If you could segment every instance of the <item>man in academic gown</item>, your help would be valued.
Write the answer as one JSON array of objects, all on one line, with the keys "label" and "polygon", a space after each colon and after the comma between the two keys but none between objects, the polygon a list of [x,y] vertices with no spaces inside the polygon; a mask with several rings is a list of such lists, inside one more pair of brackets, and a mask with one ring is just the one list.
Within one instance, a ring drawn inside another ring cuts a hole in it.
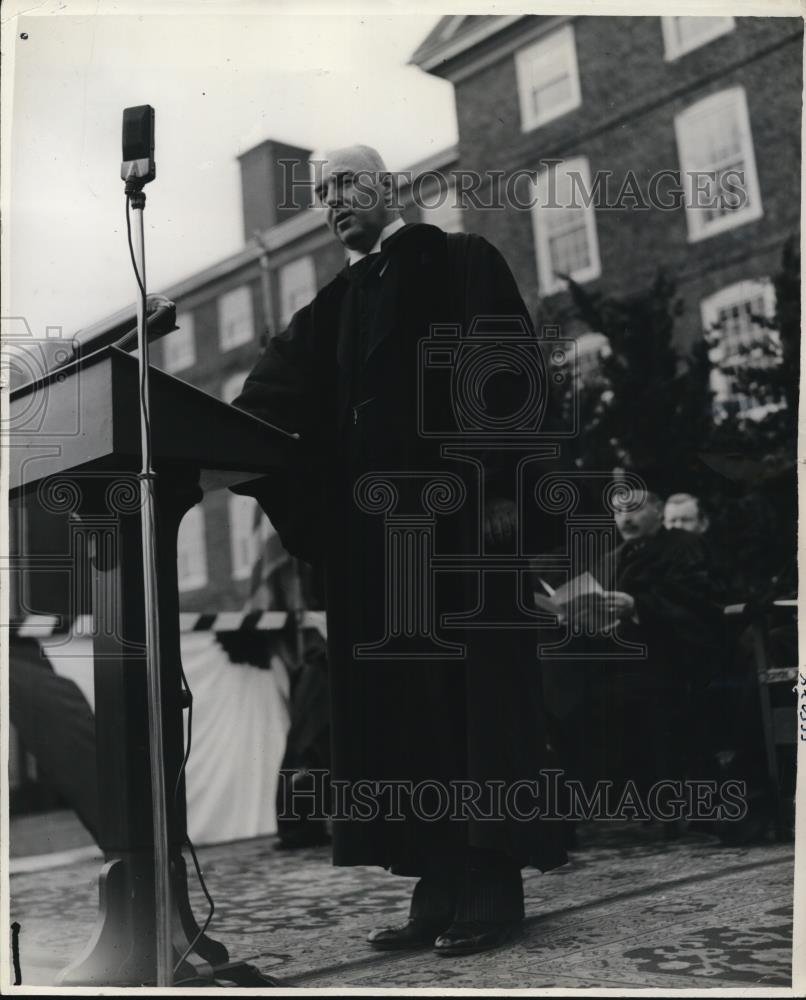
[{"label": "man in academic gown", "polygon": [[722,651],[722,609],[719,590],[702,539],[689,532],[663,527],[663,503],[652,491],[626,491],[614,518],[622,541],[604,560],[595,572],[606,593],[600,598],[602,622],[619,622],[618,633],[623,640],[644,645],[647,655],[642,659],[598,663],[585,692],[584,718],[568,729],[577,754],[584,750],[591,766],[599,771],[589,777],[632,781],[643,795],[657,780],[681,780],[695,775],[704,765],[705,739],[702,696],[709,681],[718,673]]},{"label": "man in academic gown", "polygon": [[[332,718],[332,780],[354,791],[359,783],[376,782],[374,805],[340,811],[334,795],[333,849],[335,865],[378,865],[417,879],[407,923],[374,931],[369,942],[379,950],[434,946],[439,955],[466,954],[501,944],[523,918],[522,866],[547,870],[565,862],[556,823],[539,820],[540,805],[531,795],[516,797],[516,782],[536,782],[549,761],[533,641],[526,632],[494,627],[443,630],[441,640],[460,649],[458,658],[407,654],[405,622],[396,634],[401,646],[360,651],[395,632],[394,614],[408,597],[387,591],[386,516],[433,517],[436,554],[477,554],[483,535],[488,552],[511,544],[516,528],[513,477],[500,455],[486,454],[483,472],[471,461],[441,456],[440,441],[420,431],[457,425],[449,384],[437,392],[422,379],[420,344],[437,324],[460,324],[465,334],[473,317],[500,317],[502,323],[531,323],[511,273],[499,252],[482,237],[448,234],[431,225],[404,225],[395,206],[394,184],[376,150],[358,145],[329,154],[318,189],[332,232],[347,250],[348,265],[268,345],[234,404],[301,437],[284,477],[264,480],[251,488],[292,553],[325,567]],[[431,589],[426,580],[406,580],[411,595],[422,599],[418,612],[438,624],[445,613],[472,613],[480,601],[480,584],[473,572],[438,574]],[[494,362],[481,386],[491,414],[503,414],[522,403],[522,375]],[[506,621],[510,598],[492,576],[482,593],[490,621]],[[472,780],[480,791],[475,806],[457,810],[444,799]],[[395,788],[420,786],[420,795],[396,797]]]}]

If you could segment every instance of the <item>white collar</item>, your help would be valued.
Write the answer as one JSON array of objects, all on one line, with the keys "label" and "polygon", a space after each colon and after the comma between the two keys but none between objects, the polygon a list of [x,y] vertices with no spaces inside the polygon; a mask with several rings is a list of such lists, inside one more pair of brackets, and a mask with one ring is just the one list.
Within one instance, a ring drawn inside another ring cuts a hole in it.
[{"label": "white collar", "polygon": [[352,265],[365,257],[369,254],[380,252],[382,242],[395,232],[402,228],[405,224],[402,218],[398,217],[383,228],[372,248],[366,253],[360,250],[347,248],[348,263]]}]

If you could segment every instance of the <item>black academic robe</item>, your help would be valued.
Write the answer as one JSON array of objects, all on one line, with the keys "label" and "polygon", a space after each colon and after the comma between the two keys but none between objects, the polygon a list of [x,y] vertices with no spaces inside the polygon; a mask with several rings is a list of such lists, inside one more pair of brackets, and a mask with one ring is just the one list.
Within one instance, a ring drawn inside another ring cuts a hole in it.
[{"label": "black academic robe", "polygon": [[[441,638],[465,650],[460,659],[409,656],[405,642],[397,659],[356,655],[356,646],[382,640],[404,596],[387,593],[388,538],[384,510],[397,497],[389,516],[432,516],[436,553],[471,556],[479,546],[482,479],[488,496],[512,490],[507,468],[493,448],[484,457],[484,473],[471,462],[442,457],[439,438],[422,432],[456,424],[456,415],[448,381],[424,380],[421,342],[429,338],[435,324],[467,324],[473,316],[529,318],[510,271],[498,251],[479,236],[450,237],[432,225],[414,225],[398,231],[386,243],[360,290],[346,268],[295,315],[287,331],[272,339],[234,404],[300,435],[300,449],[289,457],[288,474],[247,488],[259,499],[287,547],[302,558],[325,565],[332,720],[332,779],[353,789],[357,782],[441,783],[451,795],[458,782],[497,782],[536,781],[549,762],[534,638],[516,630],[451,628]],[[380,865],[404,874],[420,874],[435,857],[457,854],[469,846],[505,851],[520,863],[548,869],[564,862],[555,823],[500,814],[485,798],[476,813],[492,808],[496,818],[448,819],[442,795],[432,787],[418,809],[441,817],[428,822],[403,805],[404,819],[393,819],[399,804],[381,800],[380,815],[339,817],[340,803],[334,795],[334,864]],[[434,622],[447,613],[471,612],[481,599],[478,576],[466,572],[407,582],[431,607]],[[508,595],[493,579],[486,584],[484,598],[492,617],[506,617]],[[492,407],[506,397],[512,373],[488,381]],[[390,483],[361,490],[362,477],[380,474]],[[423,492],[439,478],[451,477],[447,491]],[[456,509],[444,512],[453,491]]]},{"label": "black academic robe", "polygon": [[723,652],[723,618],[720,588],[712,573],[703,541],[689,532],[661,529],[655,536],[621,543],[594,570],[604,589],[626,592],[635,599],[636,620],[622,621],[618,631],[624,640],[645,645],[645,658],[576,664],[579,684],[579,705],[558,723],[564,758],[570,769],[592,781],[597,779],[632,780],[643,792],[660,779],[678,780],[700,773],[706,766],[708,738],[703,692],[718,673]]},{"label": "black academic robe", "polygon": [[650,676],[663,685],[686,681],[699,686],[718,673],[722,645],[723,623],[721,584],[711,564],[708,550],[702,539],[695,534],[676,529],[661,528],[653,537],[622,543],[604,560],[599,579],[605,589],[625,592],[634,596],[637,622],[626,622],[621,629],[622,635],[647,644]]}]

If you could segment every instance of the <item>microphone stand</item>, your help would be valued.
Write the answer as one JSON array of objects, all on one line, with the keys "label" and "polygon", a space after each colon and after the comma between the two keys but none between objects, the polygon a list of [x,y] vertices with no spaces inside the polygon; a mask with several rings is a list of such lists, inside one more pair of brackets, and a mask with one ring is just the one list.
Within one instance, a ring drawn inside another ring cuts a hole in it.
[{"label": "microphone stand", "polygon": [[142,464],[138,478],[140,485],[146,644],[146,664],[148,696],[149,742],[155,872],[156,959],[156,985],[171,987],[173,979],[173,956],[171,923],[172,895],[164,763],[160,634],[156,548],[155,484],[156,476],[151,463],[151,438],[149,384],[149,346],[147,333],[144,228],[143,216],[146,198],[141,185],[135,177],[126,180],[126,191],[134,216],[134,261],[137,274],[137,335],[139,358],[140,429]]}]

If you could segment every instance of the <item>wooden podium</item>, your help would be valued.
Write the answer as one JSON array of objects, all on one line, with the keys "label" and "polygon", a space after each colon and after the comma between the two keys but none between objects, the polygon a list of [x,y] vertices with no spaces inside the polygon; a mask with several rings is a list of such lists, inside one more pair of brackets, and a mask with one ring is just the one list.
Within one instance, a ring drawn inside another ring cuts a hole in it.
[{"label": "wooden podium", "polygon": [[[17,389],[10,397],[8,449],[10,497],[27,494],[30,501],[70,516],[71,549],[76,575],[89,563],[91,573],[98,789],[101,810],[99,840],[105,859],[100,875],[99,913],[94,933],[83,954],[61,975],[61,985],[148,985],[156,982],[154,853],[149,762],[143,578],[139,483],[140,453],[137,357],[109,347]],[[150,376],[153,465],[156,472],[157,547],[164,726],[165,776],[172,878],[174,963],[194,944],[174,976],[175,985],[224,978],[244,984],[272,983],[248,966],[230,961],[226,947],[200,932],[188,901],[186,868],[181,849],[186,839],[185,787],[180,775],[184,746],[177,580],[177,531],[183,515],[210,489],[235,485],[280,467],[296,439],[153,367]]]}]

